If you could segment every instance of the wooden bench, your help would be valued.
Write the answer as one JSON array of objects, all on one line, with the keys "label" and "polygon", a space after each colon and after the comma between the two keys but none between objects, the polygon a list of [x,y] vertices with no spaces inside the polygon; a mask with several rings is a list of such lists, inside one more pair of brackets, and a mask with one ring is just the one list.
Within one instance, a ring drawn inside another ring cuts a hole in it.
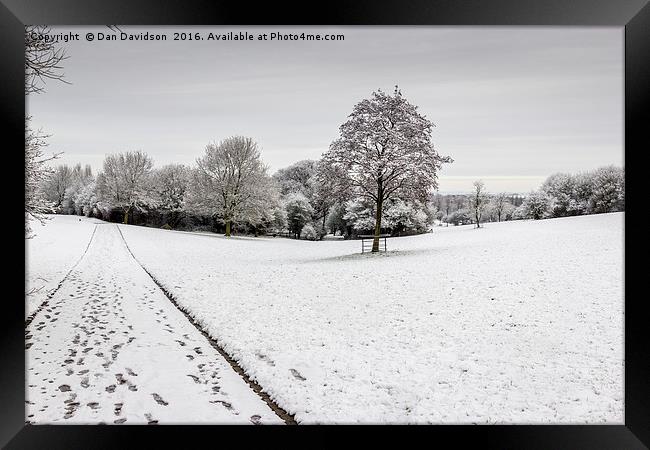
[{"label": "wooden bench", "polygon": [[281,232],[268,232],[267,231],[266,236],[270,236],[274,237],[278,236],[283,237],[292,237],[292,233],[283,231]]},{"label": "wooden bench", "polygon": [[[375,235],[358,235],[357,237],[361,239],[362,243],[362,253],[368,252],[372,252],[372,246],[374,241]],[[379,251],[387,251],[386,239],[392,235],[389,234],[379,234]],[[383,250],[382,247],[382,239],[383,241]]]}]

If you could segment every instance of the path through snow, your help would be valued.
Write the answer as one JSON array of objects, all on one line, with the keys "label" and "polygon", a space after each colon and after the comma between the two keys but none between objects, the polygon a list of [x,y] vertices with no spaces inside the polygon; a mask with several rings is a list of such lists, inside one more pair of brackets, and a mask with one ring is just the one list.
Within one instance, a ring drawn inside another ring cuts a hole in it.
[{"label": "path through snow", "polygon": [[26,330],[27,364],[27,421],[33,423],[125,423],[129,424],[186,423],[282,423],[266,403],[259,398],[203,336],[166,297],[129,253],[116,224],[97,225],[97,230],[84,257],[72,271],[45,308],[37,314]]}]

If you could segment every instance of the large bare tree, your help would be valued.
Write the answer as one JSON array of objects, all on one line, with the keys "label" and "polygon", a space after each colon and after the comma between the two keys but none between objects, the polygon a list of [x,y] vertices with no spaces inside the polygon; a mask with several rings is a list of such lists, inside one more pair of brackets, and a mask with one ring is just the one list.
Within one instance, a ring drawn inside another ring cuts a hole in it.
[{"label": "large bare tree", "polygon": [[188,188],[186,203],[190,209],[219,216],[225,223],[225,235],[230,237],[232,223],[239,221],[258,222],[266,213],[273,196],[274,185],[267,173],[267,168],[262,161],[257,143],[251,138],[240,136],[226,138],[218,144],[212,143],[206,147],[204,156],[197,159],[197,168],[193,171]]},{"label": "large bare tree", "polygon": [[396,86],[393,96],[379,90],[373,93],[371,98],[362,100],[353,109],[346,122],[340,126],[340,137],[332,143],[322,159],[324,168],[321,172],[320,179],[331,182],[334,192],[348,191],[354,197],[370,200],[375,204],[375,225],[372,252],[378,252],[384,203],[390,198],[411,199],[426,202],[431,190],[437,188],[437,176],[442,164],[452,162],[452,158],[440,156],[434,148],[431,135],[433,124],[417,111],[417,107],[407,101]]}]

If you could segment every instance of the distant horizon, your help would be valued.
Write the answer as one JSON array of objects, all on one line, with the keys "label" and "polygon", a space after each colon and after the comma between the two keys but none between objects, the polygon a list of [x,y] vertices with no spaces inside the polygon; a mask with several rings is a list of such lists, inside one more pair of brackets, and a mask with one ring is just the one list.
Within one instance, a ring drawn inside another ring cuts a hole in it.
[{"label": "distant horizon", "polygon": [[[334,139],[354,105],[378,89],[391,92],[397,84],[407,100],[436,125],[431,139],[440,154],[451,156],[456,162],[444,165],[439,174],[439,191],[470,192],[474,180],[482,179],[490,192],[528,192],[538,188],[547,176],[559,172],[577,173],[608,165],[623,166],[623,31],[618,27],[426,27],[273,27],[271,31],[341,33],[346,39],[338,42],[281,41],[277,42],[205,41],[72,41],[62,44],[70,57],[62,62],[66,83],[48,81],[44,93],[27,96],[27,108],[35,128],[51,135],[47,152],[64,152],[54,164],[89,164],[97,174],[106,154],[140,149],[150,155],[157,167],[171,163],[194,164],[208,143],[234,135],[250,136],[257,141],[271,174],[302,159],[318,159]],[[119,27],[128,34],[149,31],[173,35],[173,31],[215,33],[247,31],[256,35],[271,30],[265,27]],[[97,32],[112,33],[107,27],[52,26],[52,34]]]}]

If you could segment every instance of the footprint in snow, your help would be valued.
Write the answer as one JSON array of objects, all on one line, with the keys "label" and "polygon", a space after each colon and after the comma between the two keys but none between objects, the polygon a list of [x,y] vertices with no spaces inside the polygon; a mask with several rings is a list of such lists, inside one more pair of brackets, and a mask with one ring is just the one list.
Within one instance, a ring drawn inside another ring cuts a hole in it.
[{"label": "footprint in snow", "polygon": [[156,393],[152,393],[152,395],[155,401],[159,404],[165,406],[169,405],[168,404],[160,395]]},{"label": "footprint in snow", "polygon": [[271,366],[275,366],[275,363],[267,356],[261,353],[256,353],[257,358],[267,363],[267,364]]},{"label": "footprint in snow", "polygon": [[231,403],[228,402],[223,400],[216,400],[212,401],[209,402],[213,403],[219,403],[223,405],[227,410],[233,410]]},{"label": "footprint in snow", "polygon": [[199,384],[200,382],[199,378],[197,376],[190,374],[186,375],[190,377],[191,377],[195,383]]},{"label": "footprint in snow", "polygon": [[291,367],[290,371],[293,376],[297,379],[301,381],[305,381],[307,379],[301,375],[298,371],[292,368]]}]

